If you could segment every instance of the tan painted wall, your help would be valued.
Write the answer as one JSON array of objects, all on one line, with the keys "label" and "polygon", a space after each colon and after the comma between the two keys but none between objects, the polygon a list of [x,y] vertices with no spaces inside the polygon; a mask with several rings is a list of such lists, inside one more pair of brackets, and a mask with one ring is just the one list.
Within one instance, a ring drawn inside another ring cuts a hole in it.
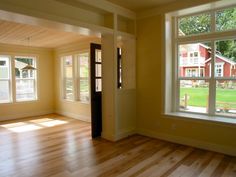
[{"label": "tan painted wall", "polygon": [[1,104],[0,107],[0,120],[13,119],[21,117],[25,117],[35,115],[39,115],[51,113],[54,111],[53,100],[53,93],[54,87],[53,78],[54,74],[53,69],[53,54],[51,50],[39,48],[32,48],[12,45],[8,45],[0,44],[0,54],[15,55],[30,55],[37,56],[38,74],[38,89],[39,87],[38,93],[39,99],[38,101],[26,102],[17,103]]},{"label": "tan painted wall", "polygon": [[172,141],[218,151],[236,155],[236,126],[210,122],[211,121],[201,121],[190,119],[185,119],[181,117],[177,118],[166,116],[162,114],[162,98],[164,93],[162,91],[162,83],[163,78],[162,71],[163,67],[162,58],[163,47],[162,42],[162,38],[164,34],[163,27],[164,16],[162,14],[151,17],[137,20],[137,107],[138,129],[140,133],[147,135]]},{"label": "tan painted wall", "polygon": [[60,56],[68,54],[75,54],[79,52],[83,52],[85,51],[89,52],[90,46],[90,42],[99,43],[100,43],[100,40],[95,38],[91,38],[75,43],[66,45],[62,47],[58,48],[54,50],[55,71],[54,75],[55,83],[55,93],[54,91],[55,97],[55,103],[54,101],[55,107],[55,112],[68,116],[82,120],[91,122],[91,118],[90,103],[82,103],[78,101],[69,101],[62,99],[62,95],[61,90],[62,90],[61,69],[61,63]]}]

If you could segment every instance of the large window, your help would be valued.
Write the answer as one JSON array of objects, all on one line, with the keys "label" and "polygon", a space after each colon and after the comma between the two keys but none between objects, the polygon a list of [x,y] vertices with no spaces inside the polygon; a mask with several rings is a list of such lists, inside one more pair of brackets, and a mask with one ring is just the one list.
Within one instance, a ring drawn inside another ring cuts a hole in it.
[{"label": "large window", "polygon": [[[0,56],[0,103],[20,102],[25,101],[30,101],[37,100],[37,70],[36,59],[35,57],[15,56]],[[23,68],[27,66],[28,65],[34,66],[35,70],[24,70]]]},{"label": "large window", "polygon": [[[172,27],[176,30],[170,30],[174,37],[172,39],[173,57],[170,63],[166,62],[166,64],[170,64],[170,67],[166,65],[167,70],[166,74],[168,75],[168,68],[172,70],[173,75],[171,83],[167,79],[166,83],[174,84],[172,85],[173,90],[169,90],[169,93],[172,93],[172,97],[166,96],[166,105],[168,108],[168,100],[171,105],[171,112],[197,113],[212,116],[219,116],[235,118],[236,116],[236,8],[230,7],[232,8],[221,9],[217,9],[214,11],[205,12],[192,15],[177,16],[167,19],[171,21]],[[166,52],[167,57],[171,58],[171,56]],[[168,29],[168,22],[167,24],[167,31]],[[173,104],[170,103],[172,99]]]},{"label": "large window", "polygon": [[66,100],[74,101],[89,102],[89,56],[88,52],[83,52],[85,53],[81,53],[73,55],[63,56],[62,59],[62,68],[63,86],[62,84],[63,90],[63,98]]}]

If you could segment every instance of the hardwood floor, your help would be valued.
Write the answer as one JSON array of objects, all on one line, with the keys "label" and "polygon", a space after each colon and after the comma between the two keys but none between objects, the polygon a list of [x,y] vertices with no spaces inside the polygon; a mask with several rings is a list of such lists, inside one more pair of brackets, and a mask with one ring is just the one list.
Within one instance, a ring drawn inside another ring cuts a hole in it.
[{"label": "hardwood floor", "polygon": [[167,142],[138,135],[130,137],[115,143],[110,142],[99,138],[92,140],[90,136],[90,124],[76,120],[57,115],[49,115],[45,116],[23,119],[15,121],[1,122],[0,125],[0,177],[72,177],[76,177],[89,176],[87,177],[102,176],[106,177],[113,176],[126,177],[130,176],[147,177],[190,177],[194,176],[205,177],[236,177],[236,157],[232,157],[221,154]]}]

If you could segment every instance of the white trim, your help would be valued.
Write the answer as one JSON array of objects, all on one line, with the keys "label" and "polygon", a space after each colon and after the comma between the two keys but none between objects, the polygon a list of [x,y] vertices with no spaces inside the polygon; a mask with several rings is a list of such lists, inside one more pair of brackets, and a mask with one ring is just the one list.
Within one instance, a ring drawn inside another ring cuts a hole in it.
[{"label": "white trim", "polygon": [[135,128],[131,128],[133,129],[123,131],[119,131],[115,138],[115,141],[121,140],[122,139],[133,135],[137,133],[136,132]]},{"label": "white trim", "polygon": [[159,133],[145,129],[139,129],[137,132],[142,135],[160,139],[163,140],[171,142],[185,145],[202,149],[213,151],[217,152],[222,153],[233,156],[236,156],[236,149],[233,147],[221,145],[219,144],[211,143],[204,141],[197,140],[190,138],[185,138],[185,137],[168,134],[163,133]]},{"label": "white trim", "polygon": [[50,114],[54,113],[54,110],[46,110],[42,111],[33,112],[21,113],[12,113],[14,114],[9,113],[8,115],[4,116],[5,115],[0,115],[0,121],[11,120],[22,118],[29,117],[38,116]]},{"label": "white trim", "polygon": [[91,117],[86,115],[81,115],[65,111],[56,110],[55,113],[65,116],[79,120],[86,122],[91,122]]}]

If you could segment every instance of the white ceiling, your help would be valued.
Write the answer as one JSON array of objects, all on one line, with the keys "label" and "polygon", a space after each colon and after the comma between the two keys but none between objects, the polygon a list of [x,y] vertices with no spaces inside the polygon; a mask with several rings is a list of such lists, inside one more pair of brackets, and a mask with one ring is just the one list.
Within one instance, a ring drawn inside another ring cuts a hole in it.
[{"label": "white ceiling", "polygon": [[160,5],[176,1],[177,0],[106,0],[108,1],[121,6],[123,7],[137,12],[138,11],[144,10],[150,8]]},{"label": "white ceiling", "polygon": [[55,48],[61,46],[65,44],[71,43],[87,38],[87,36],[83,36],[78,34],[61,31],[46,28],[38,26],[34,26],[28,25],[12,22],[0,20],[0,43],[7,44],[22,45],[27,46],[38,47],[51,48]]}]

